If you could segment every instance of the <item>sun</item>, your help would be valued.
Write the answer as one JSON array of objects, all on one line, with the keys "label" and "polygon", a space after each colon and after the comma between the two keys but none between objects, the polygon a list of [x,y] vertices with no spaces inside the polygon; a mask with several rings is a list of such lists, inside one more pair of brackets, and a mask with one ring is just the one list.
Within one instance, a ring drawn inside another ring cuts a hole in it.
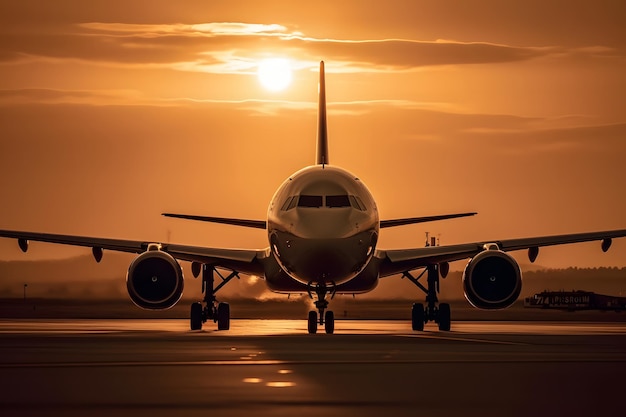
[{"label": "sun", "polygon": [[282,58],[270,58],[262,60],[258,67],[258,73],[257,71],[258,78],[263,87],[271,91],[281,91],[288,87],[292,80],[292,70],[289,60]]}]

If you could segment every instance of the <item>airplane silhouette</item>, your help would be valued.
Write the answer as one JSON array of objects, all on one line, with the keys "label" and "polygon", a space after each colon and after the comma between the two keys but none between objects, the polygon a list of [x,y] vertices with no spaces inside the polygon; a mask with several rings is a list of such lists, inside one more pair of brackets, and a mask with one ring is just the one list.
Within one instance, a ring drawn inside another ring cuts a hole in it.
[{"label": "airplane silhouette", "polygon": [[[230,325],[230,305],[216,300],[216,293],[232,279],[243,273],[263,277],[269,289],[279,293],[308,293],[315,301],[316,310],[310,311],[308,317],[308,333],[316,333],[319,325],[323,325],[327,333],[334,333],[334,313],[327,307],[335,294],[357,294],[372,291],[382,276],[401,275],[407,278],[426,294],[425,304],[416,302],[412,308],[412,328],[420,332],[428,321],[435,321],[441,331],[451,330],[450,304],[438,302],[439,278],[447,276],[450,261],[469,259],[463,274],[463,287],[466,298],[475,307],[485,309],[501,309],[513,305],[521,292],[522,276],[518,263],[506,252],[526,249],[531,263],[537,258],[540,247],[589,241],[601,241],[601,249],[606,252],[611,245],[612,239],[626,236],[626,230],[618,230],[516,239],[492,240],[445,246],[429,245],[425,247],[389,250],[377,248],[380,229],[411,224],[472,216],[473,212],[384,220],[380,220],[374,198],[360,178],[337,166],[330,165],[326,116],[325,62],[320,62],[317,148],[315,165],[303,168],[286,179],[271,199],[266,220],[252,220],[169,213],[161,213],[169,217],[263,229],[267,231],[269,247],[259,249],[226,249],[167,243],[0,230],[0,237],[17,239],[20,248],[26,253],[29,240],[90,247],[97,263],[102,259],[104,249],[140,254],[130,265],[127,276],[127,287],[130,298],[139,307],[156,310],[171,308],[182,296],[184,280],[179,261],[192,261],[192,272],[195,277],[202,275],[203,302],[196,302],[191,305],[190,324],[191,330],[199,330],[208,319],[216,322],[219,330],[227,330]],[[419,282],[426,274],[426,283]]]}]

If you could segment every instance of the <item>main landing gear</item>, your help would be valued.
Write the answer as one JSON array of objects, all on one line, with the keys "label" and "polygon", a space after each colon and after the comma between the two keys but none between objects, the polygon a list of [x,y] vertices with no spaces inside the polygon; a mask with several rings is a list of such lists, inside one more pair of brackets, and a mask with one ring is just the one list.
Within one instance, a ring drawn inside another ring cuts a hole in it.
[{"label": "main landing gear", "polygon": [[[190,322],[190,326],[191,330],[198,330],[202,329],[203,323],[209,320],[216,322],[218,330],[228,330],[230,327],[230,307],[228,303],[222,302],[218,303],[215,294],[234,277],[239,278],[238,273],[234,271],[225,277],[212,266],[206,265],[202,265],[202,290],[204,294],[204,307],[201,302],[196,302],[191,305]],[[222,281],[214,289],[214,283],[215,273]]]},{"label": "main landing gear", "polygon": [[[329,287],[322,283],[323,284],[309,284],[309,289],[308,293],[310,298],[314,298],[311,291],[312,288],[317,296],[318,300],[314,303],[319,312],[319,325],[324,325],[326,334],[330,334],[334,333],[334,314],[332,311],[326,310],[328,306],[329,302],[325,299],[326,295],[329,291]],[[317,332],[318,324],[318,312],[314,311],[310,311],[308,315],[308,333],[313,334]],[[330,289],[331,299],[334,298],[335,292],[335,287],[333,284]]]},{"label": "main landing gear", "polygon": [[[451,326],[451,320],[450,305],[446,303],[438,303],[437,293],[439,293],[439,268],[437,264],[433,264],[427,266],[417,278],[411,275],[409,271],[403,272],[403,278],[406,277],[419,288],[426,293],[426,306],[421,303],[414,303],[412,309],[412,329],[418,331],[423,331],[425,323],[431,321],[438,322],[439,330],[444,331],[449,331]],[[420,278],[427,272],[427,285],[425,286],[419,282]]]}]

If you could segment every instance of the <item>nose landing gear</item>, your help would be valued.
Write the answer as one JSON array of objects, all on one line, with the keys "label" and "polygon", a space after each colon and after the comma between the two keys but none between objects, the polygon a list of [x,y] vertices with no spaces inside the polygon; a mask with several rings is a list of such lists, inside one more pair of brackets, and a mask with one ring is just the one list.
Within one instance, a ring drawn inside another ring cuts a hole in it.
[{"label": "nose landing gear", "polygon": [[324,325],[326,334],[330,334],[334,333],[334,312],[327,310],[329,303],[325,298],[327,293],[331,292],[331,300],[333,299],[336,291],[334,282],[328,287],[325,283],[317,284],[310,283],[308,293],[310,298],[313,299],[312,289],[316,294],[318,299],[314,304],[318,311],[314,311],[310,311],[308,315],[308,331],[311,335],[317,332],[318,324],[318,313],[319,312],[319,325]]}]

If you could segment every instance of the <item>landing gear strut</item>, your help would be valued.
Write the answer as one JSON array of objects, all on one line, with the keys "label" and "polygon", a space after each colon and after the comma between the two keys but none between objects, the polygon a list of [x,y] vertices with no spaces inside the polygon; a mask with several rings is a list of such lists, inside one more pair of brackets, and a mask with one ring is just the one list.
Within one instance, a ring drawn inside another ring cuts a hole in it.
[{"label": "landing gear strut", "polygon": [[[204,294],[204,307],[201,302],[196,302],[191,305],[190,320],[190,326],[191,330],[200,330],[206,321],[211,320],[217,323],[218,330],[228,330],[230,326],[230,307],[228,303],[222,302],[218,302],[215,296],[216,293],[233,278],[239,278],[238,272],[234,271],[225,277],[216,269],[212,266],[208,265],[202,265],[202,290]],[[217,275],[222,281],[214,288],[215,275]]]},{"label": "landing gear strut", "polygon": [[308,293],[310,298],[313,299],[312,289],[318,297],[314,304],[318,311],[314,311],[310,311],[308,315],[308,331],[311,335],[317,332],[318,322],[318,313],[319,312],[319,325],[324,325],[326,333],[330,334],[334,333],[334,313],[327,310],[329,302],[325,299],[328,292],[331,292],[331,301],[334,297],[335,293],[335,285],[333,284],[330,288],[325,284],[309,284],[309,288]]},{"label": "landing gear strut", "polygon": [[[424,324],[430,321],[438,322],[439,330],[444,331],[450,331],[451,323],[450,305],[446,303],[438,303],[439,283],[440,276],[439,272],[439,268],[437,264],[433,264],[427,266],[417,278],[412,275],[407,271],[403,273],[403,278],[406,277],[426,294],[426,306],[421,303],[414,303],[412,309],[412,326],[413,330],[420,331],[424,330]],[[427,285],[425,286],[419,281],[426,272],[427,274]]]}]

